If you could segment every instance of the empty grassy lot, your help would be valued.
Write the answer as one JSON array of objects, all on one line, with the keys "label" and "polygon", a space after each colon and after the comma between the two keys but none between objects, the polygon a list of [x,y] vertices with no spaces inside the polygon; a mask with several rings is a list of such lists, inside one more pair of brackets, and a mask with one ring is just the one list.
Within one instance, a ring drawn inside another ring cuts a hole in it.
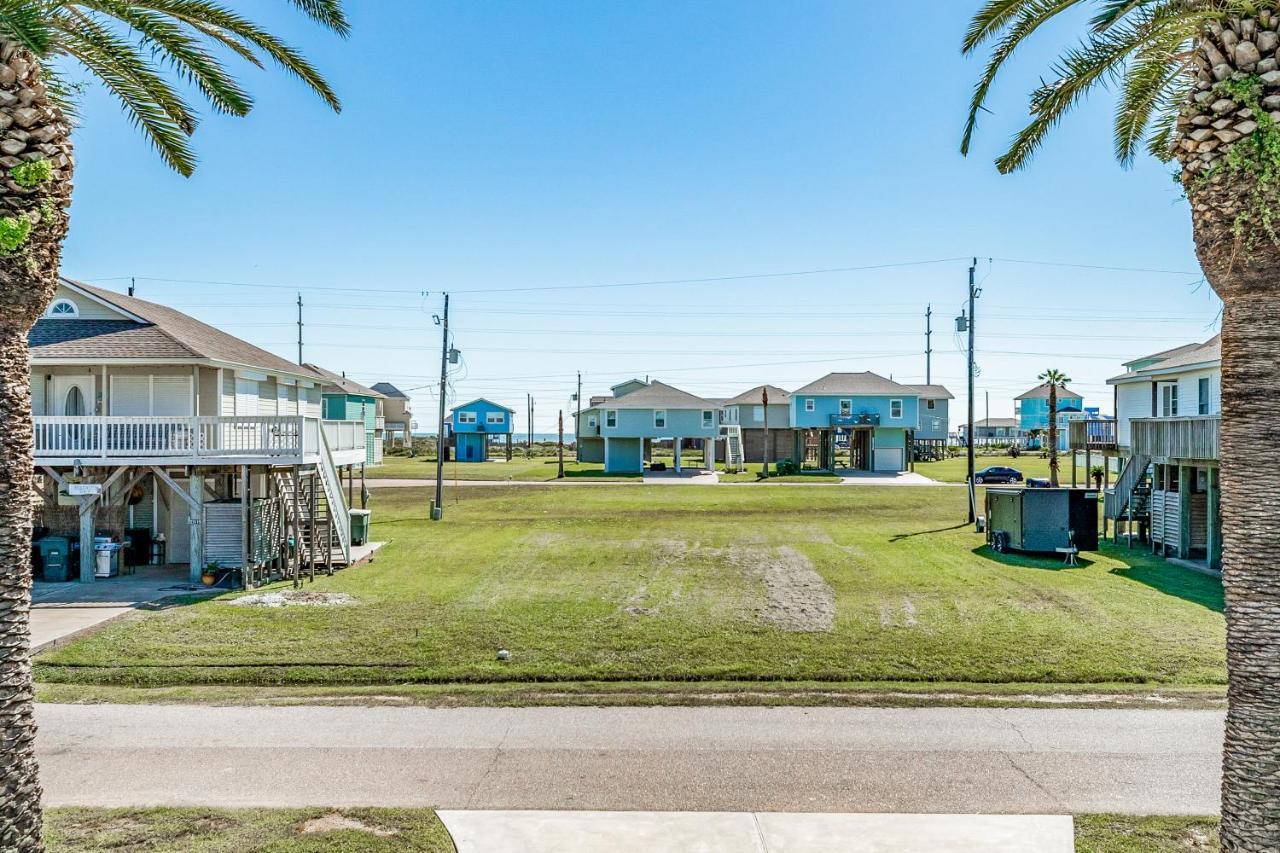
[{"label": "empty grassy lot", "polygon": [[[1037,454],[1023,454],[1015,459],[1006,455],[994,456],[977,456],[975,462],[975,470],[979,470],[992,466],[1012,467],[1020,471],[1028,478],[1049,478],[1048,458],[1042,458]],[[967,460],[964,455],[936,462],[926,462],[916,463],[915,472],[941,482],[964,483],[967,479]],[[1064,456],[1060,461],[1060,482],[1064,485],[1070,485],[1070,459]],[[1085,485],[1083,465],[1080,465],[1078,476],[1080,485]]]},{"label": "empty grassy lot", "polygon": [[[558,469],[556,457],[542,457],[524,458],[517,455],[510,463],[503,460],[463,463],[447,461],[444,467],[446,480],[516,481],[529,482],[549,481],[557,478]],[[436,475],[436,463],[434,458],[420,456],[416,457],[386,456],[382,466],[367,469],[367,478],[373,480],[385,478],[434,479]],[[604,475],[602,463],[575,463],[572,454],[567,452],[565,464],[566,478],[595,478],[620,481],[638,479],[639,475]]]},{"label": "empty grassy lot", "polygon": [[[1221,588],[1216,580],[1157,561],[1139,549],[1109,548],[1070,570],[1055,559],[993,555],[963,521],[964,491],[938,488],[756,488],[620,486],[606,489],[467,488],[450,491],[444,523],[427,522],[427,490],[397,490],[375,496],[375,538],[391,540],[375,563],[317,580],[309,589],[349,592],[355,604],[269,609],[229,605],[227,598],[189,603],[121,623],[37,658],[38,678],[47,683],[132,686],[476,683],[756,681],[1219,685],[1225,682]],[[512,652],[509,662],[496,660],[500,647]]]}]

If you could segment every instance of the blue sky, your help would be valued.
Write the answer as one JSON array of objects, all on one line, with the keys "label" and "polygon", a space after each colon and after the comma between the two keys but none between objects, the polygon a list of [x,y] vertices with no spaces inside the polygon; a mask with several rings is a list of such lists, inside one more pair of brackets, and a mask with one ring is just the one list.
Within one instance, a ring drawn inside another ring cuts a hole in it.
[{"label": "blue sky", "polygon": [[[195,140],[202,163],[191,180],[168,173],[104,93],[90,91],[83,106],[72,227],[63,272],[121,290],[138,276],[138,295],[177,307],[290,358],[294,356],[296,290],[306,301],[306,358],[370,383],[383,378],[411,391],[423,430],[431,426],[438,363],[440,291],[453,293],[455,340],[465,359],[452,375],[451,403],[483,395],[523,411],[526,392],[537,398],[537,429],[549,432],[582,370],[585,396],[630,376],[651,376],[709,396],[727,396],[764,381],[792,389],[832,370],[872,370],[905,381],[924,381],[924,310],[934,306],[934,375],[964,403],[964,362],[952,324],[964,297],[969,257],[980,257],[978,415],[1005,416],[1043,368],[1062,368],[1090,403],[1111,407],[1105,380],[1123,359],[1213,335],[1219,305],[1199,279],[1185,203],[1166,166],[1150,159],[1123,171],[1110,155],[1110,98],[1105,93],[1070,118],[1026,172],[1003,178],[990,163],[1026,114],[1026,95],[1071,32],[1070,23],[1046,31],[999,84],[970,158],[957,153],[967,99],[981,64],[960,56],[958,46],[972,2],[924,0],[907,17],[893,4],[864,2],[532,3],[350,1],[353,35],[346,42],[321,32],[278,4],[244,4],[248,11],[301,46],[327,74],[346,105],[338,116],[284,75],[243,69],[259,106],[245,121],[207,115]],[[728,277],[832,269],[844,272],[733,279]],[[617,288],[591,285],[674,280],[681,282]],[[1126,272],[1086,266],[1170,271]]]}]

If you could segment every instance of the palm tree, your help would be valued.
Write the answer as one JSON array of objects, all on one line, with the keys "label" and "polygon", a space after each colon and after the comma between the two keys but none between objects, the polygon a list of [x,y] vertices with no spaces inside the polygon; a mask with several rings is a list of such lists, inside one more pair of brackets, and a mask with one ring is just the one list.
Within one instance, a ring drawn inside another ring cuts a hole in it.
[{"label": "palm tree", "polygon": [[1071,381],[1063,372],[1052,368],[1047,370],[1038,377],[1040,381],[1048,385],[1048,444],[1050,480],[1050,486],[1054,488],[1059,487],[1059,469],[1058,446],[1059,430],[1057,418],[1058,404],[1058,388],[1065,388],[1066,384]]},{"label": "palm tree", "polygon": [[1280,402],[1273,371],[1280,351],[1280,241],[1275,216],[1280,193],[1280,18],[1276,0],[987,0],[973,19],[962,46],[966,54],[993,43],[986,67],[974,93],[961,150],[966,152],[992,84],[1007,59],[1043,25],[1069,12],[1093,11],[1081,44],[1067,48],[1030,100],[1031,119],[995,164],[1004,173],[1023,167],[1063,116],[1101,83],[1119,92],[1114,125],[1114,151],[1123,165],[1131,164],[1141,149],[1178,165],[1178,177],[1189,201],[1196,249],[1207,280],[1223,302],[1221,464],[1227,645],[1229,684],[1222,795],[1222,842],[1226,851],[1280,850],[1280,574],[1272,564],[1280,543],[1275,497],[1280,491],[1280,471],[1270,464],[1255,464],[1258,437],[1252,424],[1277,422]]},{"label": "palm tree", "polygon": [[[55,293],[62,243],[67,231],[73,168],[71,87],[58,70],[75,63],[109,90],[166,163],[184,176],[191,174],[196,162],[188,141],[197,126],[196,115],[177,89],[191,83],[216,111],[242,117],[254,103],[217,57],[221,53],[261,66],[265,57],[297,77],[337,111],[339,100],[318,72],[298,51],[238,13],[211,0],[0,0],[0,424],[0,596],[0,727],[5,765],[0,802],[0,850],[17,851],[42,850],[40,792],[33,750],[34,733],[29,638],[32,439],[27,333]],[[290,0],[303,14],[343,36],[349,31],[340,0]]]}]

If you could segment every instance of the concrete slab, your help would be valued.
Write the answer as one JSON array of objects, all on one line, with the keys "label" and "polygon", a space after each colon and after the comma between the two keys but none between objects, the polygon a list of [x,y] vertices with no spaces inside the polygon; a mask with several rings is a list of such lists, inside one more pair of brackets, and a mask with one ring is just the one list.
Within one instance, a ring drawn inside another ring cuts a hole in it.
[{"label": "concrete slab", "polygon": [[895,486],[933,486],[952,485],[939,482],[914,472],[870,472],[841,469],[835,472],[841,477],[840,485]]},{"label": "concrete slab", "polygon": [[718,472],[687,468],[679,473],[673,470],[659,471],[644,471],[643,482],[647,485],[655,484],[666,485],[714,485],[719,483],[719,477]]},{"label": "concrete slab", "polygon": [[439,811],[439,816],[452,836],[458,853],[629,853],[767,853],[751,813],[701,812],[500,811]]},{"label": "concrete slab", "polygon": [[826,853],[835,849],[848,853],[990,853],[1074,853],[1074,820],[1069,816],[1047,815],[933,815],[911,814],[763,814],[755,816],[769,853]]},{"label": "concrete slab", "polygon": [[446,810],[438,812],[460,853],[650,853],[698,851],[705,853],[826,853],[835,849],[849,853],[1006,853],[1073,853],[1074,830],[1071,816],[1030,815],[829,814],[810,813],[575,811],[486,811]]}]

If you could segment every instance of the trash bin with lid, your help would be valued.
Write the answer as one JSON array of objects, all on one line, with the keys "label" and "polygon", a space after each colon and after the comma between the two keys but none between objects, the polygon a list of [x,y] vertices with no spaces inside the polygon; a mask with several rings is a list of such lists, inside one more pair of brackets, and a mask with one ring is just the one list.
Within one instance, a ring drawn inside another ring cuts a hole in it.
[{"label": "trash bin with lid", "polygon": [[350,527],[352,544],[360,545],[367,544],[371,511],[366,509],[350,509]]},{"label": "trash bin with lid", "polygon": [[68,580],[68,567],[70,563],[71,544],[69,538],[58,536],[46,536],[35,543],[40,554],[43,567],[43,580],[50,582],[64,582]]}]

